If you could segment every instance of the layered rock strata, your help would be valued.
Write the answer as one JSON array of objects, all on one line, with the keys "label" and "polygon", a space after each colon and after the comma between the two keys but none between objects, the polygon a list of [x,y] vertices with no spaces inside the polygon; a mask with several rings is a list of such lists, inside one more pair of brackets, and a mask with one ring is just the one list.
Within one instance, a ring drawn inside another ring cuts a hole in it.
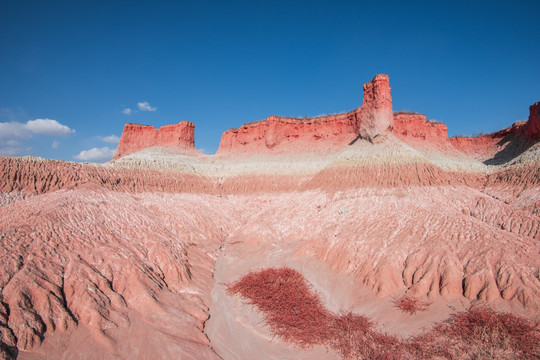
[{"label": "layered rock strata", "polygon": [[217,155],[238,154],[250,155],[257,154],[274,154],[312,152],[325,153],[334,152],[341,149],[356,138],[356,131],[361,109],[359,108],[347,113],[311,118],[295,118],[271,116],[262,121],[245,124],[237,129],[230,129],[223,133]]},{"label": "layered rock strata", "polygon": [[[337,355],[324,348],[299,349],[272,337],[261,315],[224,291],[227,285],[255,268],[287,266],[300,271],[320,294],[325,306],[334,312],[363,314],[377,321],[390,333],[408,336],[446,318],[453,309],[462,310],[472,304],[487,303],[497,308],[534,318],[540,309],[540,292],[538,248],[540,237],[540,143],[537,139],[538,103],[532,106],[529,121],[479,138],[448,138],[446,125],[428,121],[424,114],[392,113],[387,77],[378,75],[365,89],[369,94],[361,107],[348,113],[308,119],[274,117],[225,132],[217,156],[202,156],[194,150],[193,124],[183,123],[160,128],[127,124],[114,161],[104,165],[74,163],[33,158],[0,157],[0,318],[0,359],[91,358],[141,358],[228,359],[252,358],[337,359]],[[404,294],[431,302],[430,309],[418,316],[403,315],[394,309],[393,299]]]},{"label": "layered rock strata", "polygon": [[137,152],[146,148],[157,146],[193,155],[198,153],[194,145],[195,141],[194,132],[195,125],[191,122],[183,121],[176,124],[162,126],[158,129],[150,125],[142,125],[130,123],[125,125],[121,138],[113,158],[116,159]]},{"label": "layered rock strata", "polygon": [[371,81],[363,85],[364,94],[360,121],[358,125],[358,132],[361,137],[370,141],[381,141],[392,131],[394,118],[393,117],[392,106],[391,89],[389,83],[389,77],[385,74],[378,74]]},{"label": "layered rock strata", "polygon": [[529,140],[536,140],[540,138],[540,102],[536,102],[536,103],[530,106],[530,113],[526,128],[525,129],[525,134]]}]

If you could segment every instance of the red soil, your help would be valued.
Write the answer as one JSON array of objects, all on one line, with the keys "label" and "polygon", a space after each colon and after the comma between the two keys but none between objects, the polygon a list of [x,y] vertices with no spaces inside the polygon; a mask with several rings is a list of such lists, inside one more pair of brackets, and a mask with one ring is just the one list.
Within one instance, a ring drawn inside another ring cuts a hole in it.
[{"label": "red soil", "polygon": [[[377,325],[364,316],[352,314],[336,315],[325,309],[316,294],[314,294],[300,273],[288,268],[271,268],[255,272],[250,272],[228,287],[229,294],[239,294],[262,312],[273,333],[286,341],[303,347],[319,344],[332,347],[345,359],[456,359],[472,358],[523,359],[536,359],[540,351],[540,329],[539,324],[508,313],[501,313],[484,306],[472,307],[467,311],[452,315],[447,321],[437,324],[431,329],[421,335],[406,340],[380,333],[377,329]],[[410,299],[402,298],[407,304],[411,304]],[[413,301],[415,306],[423,305]]]},{"label": "red soil", "polygon": [[[363,106],[348,113],[305,119],[273,117],[225,132],[217,156],[201,156],[194,148],[193,125],[185,122],[156,129],[150,126],[127,124],[114,161],[105,165],[71,163],[33,158],[0,158],[0,310],[0,358],[155,358],[212,359],[265,358],[324,359],[349,358],[466,358],[466,353],[477,357],[528,358],[538,342],[537,329],[528,322],[484,308],[456,315],[420,336],[404,340],[396,336],[412,336],[449,315],[450,304],[460,310],[482,300],[495,308],[534,318],[540,308],[538,241],[540,237],[540,144],[537,140],[538,104],[532,105],[529,121],[479,138],[447,138],[446,125],[427,121],[423,114],[393,113],[387,75],[379,75],[366,85]],[[287,269],[273,270],[249,275],[246,284],[231,287],[256,299],[274,333],[300,347],[268,341],[272,336],[256,326],[255,313],[226,294],[222,285],[260,266],[293,266],[302,270],[332,311],[325,308],[301,275]],[[406,293],[410,298],[397,298],[397,306],[415,316],[397,311],[391,299]],[[375,320],[395,336],[381,334]],[[419,298],[433,302],[424,312]]]}]

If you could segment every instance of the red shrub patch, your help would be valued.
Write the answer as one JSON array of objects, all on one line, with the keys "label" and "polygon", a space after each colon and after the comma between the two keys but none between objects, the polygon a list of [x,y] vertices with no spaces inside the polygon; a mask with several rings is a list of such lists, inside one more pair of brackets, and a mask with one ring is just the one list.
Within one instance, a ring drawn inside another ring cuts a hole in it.
[{"label": "red shrub patch", "polygon": [[[497,312],[487,307],[472,307],[468,311],[452,315],[449,319],[436,325],[426,333],[416,337],[404,340],[376,331],[376,324],[364,316],[352,314],[336,315],[325,309],[316,295],[305,281],[303,276],[295,270],[286,268],[275,269],[271,268],[257,272],[251,272],[227,288],[228,294],[239,294],[261,310],[272,331],[286,341],[304,347],[318,344],[331,347],[345,359],[377,359],[382,360],[417,359],[538,359],[540,352],[540,333],[538,324],[511,314]],[[405,296],[395,301],[397,307],[412,314],[425,310],[429,304]]]},{"label": "red shrub patch", "polygon": [[508,313],[502,313],[485,306],[475,306],[464,312],[454,314],[447,320],[434,326],[430,332],[411,339],[411,343],[416,345],[422,354],[429,354],[433,357],[440,357],[452,359],[540,359],[540,332],[538,324],[524,318]]},{"label": "red shrub patch", "polygon": [[332,314],[323,307],[318,298],[309,288],[302,275],[293,269],[285,268],[276,269],[272,268],[257,272],[247,274],[227,289],[230,294],[239,294],[248,299],[251,304],[255,305],[263,312],[266,321],[274,333],[289,342],[304,346],[323,344],[329,335],[329,326]]},{"label": "red shrub patch", "polygon": [[431,303],[418,300],[417,298],[414,298],[407,295],[404,295],[394,300],[394,305],[402,311],[411,314],[409,315],[414,315],[418,311],[426,311]]},{"label": "red shrub patch", "polygon": [[349,313],[341,316],[334,316],[332,327],[332,335],[329,340],[329,345],[341,356],[346,359],[385,359],[390,360],[395,359],[399,359],[401,341],[395,337],[379,333],[374,327],[375,324],[366,317]]}]

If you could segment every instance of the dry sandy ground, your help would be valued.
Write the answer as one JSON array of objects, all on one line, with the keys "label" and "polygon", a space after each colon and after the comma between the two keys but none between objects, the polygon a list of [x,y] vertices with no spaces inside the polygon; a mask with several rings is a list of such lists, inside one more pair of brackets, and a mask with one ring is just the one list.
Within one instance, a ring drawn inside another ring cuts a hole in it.
[{"label": "dry sandy ground", "polygon": [[[59,358],[306,359],[337,359],[333,350],[319,347],[304,350],[274,338],[259,312],[240,298],[225,293],[226,286],[251,270],[285,266],[301,271],[328,309],[336,313],[352,311],[377,321],[381,330],[402,336],[416,334],[452,313],[466,308],[473,302],[486,302],[500,310],[510,311],[531,318],[539,317],[540,297],[538,242],[540,235],[540,187],[539,160],[536,146],[496,168],[462,155],[415,148],[391,139],[388,143],[376,145],[360,142],[340,153],[317,162],[313,157],[237,160],[204,159],[187,161],[161,151],[167,172],[151,165],[151,150],[104,167],[28,159],[0,158],[2,174],[0,185],[0,302],[1,358],[40,359]],[[405,293],[432,303],[427,310],[413,316],[397,311],[392,300]]]}]

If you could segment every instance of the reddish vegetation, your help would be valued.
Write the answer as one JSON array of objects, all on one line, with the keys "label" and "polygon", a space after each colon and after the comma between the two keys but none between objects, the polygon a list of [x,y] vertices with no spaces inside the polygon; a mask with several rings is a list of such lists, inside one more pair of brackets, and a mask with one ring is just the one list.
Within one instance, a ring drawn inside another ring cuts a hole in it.
[{"label": "reddish vegetation", "polygon": [[129,123],[125,125],[119,144],[113,158],[116,159],[139,151],[149,147],[158,146],[178,151],[185,152],[189,154],[196,154],[197,152],[194,146],[194,123],[183,121],[176,124],[162,126],[161,128],[157,129],[153,126],[149,125],[142,125]]},{"label": "reddish vegetation", "polygon": [[413,297],[406,295],[404,295],[394,300],[394,303],[397,308],[406,313],[413,315],[418,311],[426,311],[431,303],[425,302]]},{"label": "reddish vegetation", "polygon": [[229,286],[228,291],[231,295],[237,293],[250,300],[251,304],[256,305],[265,315],[266,321],[270,326],[275,334],[281,337],[286,341],[303,346],[307,346],[324,343],[328,337],[328,326],[332,318],[331,314],[324,308],[317,297],[306,283],[303,276],[295,270],[287,268],[275,269],[271,268],[262,271],[247,274],[239,281]]},{"label": "reddish vegetation", "polygon": [[498,312],[486,306],[472,307],[467,311],[454,314],[447,320],[434,326],[429,332],[411,339],[409,349],[416,359],[506,359],[510,360],[521,359],[537,359],[540,354],[540,328],[538,323],[523,318],[509,313]]},{"label": "reddish vegetation", "polygon": [[[538,127],[539,104],[532,105],[529,120],[495,133],[474,138],[463,137],[448,139],[446,125],[425,120],[426,115],[400,112],[393,114],[387,75],[379,75],[366,85],[363,106],[348,113],[301,119],[274,117],[225,132],[218,156],[201,156],[194,147],[193,124],[185,122],[160,128],[127,124],[113,162],[104,165],[71,163],[34,158],[0,157],[0,284],[0,359],[17,357],[54,358],[84,357],[109,358],[153,357],[193,359],[292,358],[326,358],[391,359],[534,358],[539,343],[537,326],[521,318],[480,307],[458,314],[424,334],[407,340],[379,333],[378,328],[407,337],[443,318],[444,304],[461,306],[480,301],[533,317],[540,308],[538,241],[540,237],[540,187]],[[288,342],[267,342],[267,335],[258,328],[259,317],[228,295],[221,285],[258,264],[285,264],[301,268],[320,285],[336,309],[368,310],[381,326],[362,315],[333,313],[326,309],[298,271],[287,269],[271,269],[247,275],[228,290],[240,294],[261,310],[273,333]],[[411,297],[396,299],[396,307],[410,315],[426,309],[428,304],[417,299],[428,299],[435,304],[417,317],[400,314],[385,297],[406,291]],[[157,148],[133,154],[148,147]]]},{"label": "reddish vegetation", "polygon": [[[375,329],[377,325],[364,316],[352,314],[336,315],[325,309],[316,295],[311,290],[300,273],[289,268],[271,269],[248,273],[228,288],[229,294],[239,294],[262,312],[273,333],[286,341],[304,347],[318,344],[332,347],[341,356],[346,359],[518,359],[536,359],[540,351],[540,333],[538,324],[520,317],[506,313],[499,313],[485,306],[472,307],[467,311],[452,315],[447,321],[438,324],[424,334],[404,340],[381,333]],[[421,310],[421,303],[405,299],[405,308]]]}]

